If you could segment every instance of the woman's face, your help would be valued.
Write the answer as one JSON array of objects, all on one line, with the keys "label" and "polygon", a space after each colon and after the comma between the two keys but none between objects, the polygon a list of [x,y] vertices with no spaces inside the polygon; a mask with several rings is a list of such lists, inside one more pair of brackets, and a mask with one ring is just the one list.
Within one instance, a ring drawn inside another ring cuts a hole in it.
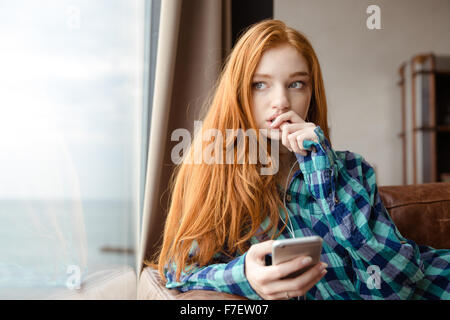
[{"label": "woman's face", "polygon": [[[306,59],[292,46],[288,44],[285,44],[266,50],[260,60],[252,80],[252,110],[254,118],[259,129],[269,129],[271,120],[280,114],[292,110],[305,120],[310,103],[312,90],[311,85],[311,77]],[[282,136],[278,134],[272,136],[269,130],[267,136],[270,138],[279,140]],[[279,133],[281,129],[273,129],[274,131]]]}]

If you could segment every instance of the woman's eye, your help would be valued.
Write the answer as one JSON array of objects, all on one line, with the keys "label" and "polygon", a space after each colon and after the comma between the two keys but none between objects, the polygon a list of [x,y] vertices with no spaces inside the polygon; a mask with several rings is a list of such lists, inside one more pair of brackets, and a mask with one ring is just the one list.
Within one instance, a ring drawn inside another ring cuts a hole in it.
[{"label": "woman's eye", "polygon": [[257,89],[263,89],[265,85],[263,82],[254,82],[253,85],[254,88]]},{"label": "woman's eye", "polygon": [[292,88],[301,88],[305,85],[304,82],[300,81],[296,81],[294,82],[289,86]]}]

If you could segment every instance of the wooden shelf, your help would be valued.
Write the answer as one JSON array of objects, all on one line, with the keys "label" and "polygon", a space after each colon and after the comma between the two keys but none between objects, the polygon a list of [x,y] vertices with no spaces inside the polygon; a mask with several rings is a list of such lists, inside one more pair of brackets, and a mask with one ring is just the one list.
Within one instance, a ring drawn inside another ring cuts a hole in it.
[{"label": "wooden shelf", "polygon": [[[413,129],[413,131],[435,131],[450,132],[450,125],[439,125],[435,127],[418,127]],[[405,133],[401,132],[403,133],[399,133],[398,136],[401,137],[405,135]]]},{"label": "wooden shelf", "polygon": [[442,125],[437,127],[437,131],[450,132],[450,125]]},{"label": "wooden shelf", "polygon": [[442,172],[440,178],[441,182],[445,182],[450,183],[450,172]]},{"label": "wooden shelf", "polygon": [[403,184],[416,184],[443,181],[450,182],[450,130],[448,105],[450,101],[450,94],[448,90],[450,83],[450,56],[441,56],[428,53],[417,55],[401,64],[398,70],[400,78],[397,83],[400,87],[401,97],[401,110],[402,116],[401,129],[397,136],[402,140],[403,178]]}]

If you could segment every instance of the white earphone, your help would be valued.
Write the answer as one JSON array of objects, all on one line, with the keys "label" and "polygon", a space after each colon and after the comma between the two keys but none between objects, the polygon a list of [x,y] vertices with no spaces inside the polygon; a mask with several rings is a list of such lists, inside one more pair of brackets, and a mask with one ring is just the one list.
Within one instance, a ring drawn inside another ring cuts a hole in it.
[{"label": "white earphone", "polygon": [[[294,229],[292,223],[291,219],[289,219],[289,225],[291,226],[288,226],[281,215],[281,211],[280,213],[280,218],[286,226],[292,238],[295,238],[295,235],[293,229]],[[286,207],[286,202],[285,202],[287,187],[289,182],[289,178],[292,171],[297,162],[294,162],[294,164],[291,168],[287,177],[284,190],[283,201],[284,206]]]},{"label": "white earphone", "polygon": [[[280,218],[286,226],[292,238],[295,238],[295,235],[293,229],[292,221],[293,220],[289,219],[289,227],[282,217],[280,211]],[[287,187],[289,182],[289,178],[292,171],[297,162],[295,162],[293,166],[291,168],[288,175],[286,180],[283,198],[283,203],[286,208],[286,202],[285,202]],[[304,296],[298,297],[297,296],[297,300],[306,300],[306,293]]]}]

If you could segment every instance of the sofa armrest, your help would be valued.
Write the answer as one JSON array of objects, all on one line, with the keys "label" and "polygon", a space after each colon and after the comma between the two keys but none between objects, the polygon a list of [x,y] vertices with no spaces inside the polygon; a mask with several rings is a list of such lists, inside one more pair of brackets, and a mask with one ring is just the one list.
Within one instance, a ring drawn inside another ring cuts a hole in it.
[{"label": "sofa armrest", "polygon": [[130,266],[122,266],[107,269],[103,269],[87,275],[81,284],[80,289],[72,289],[64,288],[58,289],[43,297],[39,297],[38,299],[61,300],[136,300],[136,272],[134,268]]},{"label": "sofa armrest", "polygon": [[142,271],[139,278],[137,298],[141,300],[248,300],[244,297],[220,292],[205,290],[192,290],[183,293],[175,289],[167,289],[164,284],[157,271],[157,270],[147,266]]},{"label": "sofa armrest", "polygon": [[229,294],[227,293],[214,291],[204,290],[190,290],[190,291],[183,293],[178,294],[176,297],[177,300],[249,300],[246,298],[241,296]]}]

